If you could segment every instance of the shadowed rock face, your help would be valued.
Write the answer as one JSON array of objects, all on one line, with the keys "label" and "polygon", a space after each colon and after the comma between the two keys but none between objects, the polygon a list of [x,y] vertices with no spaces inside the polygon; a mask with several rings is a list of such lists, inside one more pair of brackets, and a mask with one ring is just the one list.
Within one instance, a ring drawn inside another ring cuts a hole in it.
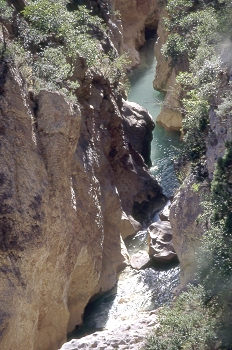
[{"label": "shadowed rock face", "polygon": [[145,162],[149,166],[153,165],[150,158],[151,150],[151,142],[153,138],[152,132],[155,128],[155,124],[151,116],[147,110],[136,103],[135,102],[123,101],[122,113],[124,118],[123,123],[125,133],[126,137],[129,141],[134,150],[141,154]]},{"label": "shadowed rock face", "polygon": [[150,199],[155,200],[161,196],[161,189],[149,174],[141,156],[130,145],[130,141],[125,137],[121,109],[121,100],[112,93],[108,82],[102,77],[91,75],[83,81],[83,85],[78,104],[70,106],[59,93],[41,91],[36,98],[31,99],[24,82],[16,70],[1,64],[0,127],[0,255],[1,263],[0,271],[1,285],[0,342],[2,350],[8,350],[9,348],[43,350],[57,350],[65,339],[66,333],[74,328],[76,324],[80,324],[85,306],[93,295],[108,290],[115,284],[117,273],[125,264],[125,256],[121,251],[120,231],[121,217],[132,213],[134,202],[141,203]]}]

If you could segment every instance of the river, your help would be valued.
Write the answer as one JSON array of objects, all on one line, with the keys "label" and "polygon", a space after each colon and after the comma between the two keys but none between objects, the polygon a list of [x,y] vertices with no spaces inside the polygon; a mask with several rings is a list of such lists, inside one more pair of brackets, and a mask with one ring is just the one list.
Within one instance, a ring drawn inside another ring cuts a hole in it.
[{"label": "river", "polygon": [[[163,127],[156,125],[153,135],[153,139],[151,153],[152,166],[150,170],[153,175],[157,178],[163,189],[164,194],[168,197],[172,196],[178,187],[178,184],[173,167],[173,159],[177,153],[177,150],[181,147],[180,138],[180,132],[174,131],[166,131]],[[131,87],[128,96],[129,101],[136,102],[146,108],[150,112],[155,122],[160,110],[165,95],[153,89],[153,83],[156,64],[156,60],[154,56],[154,39],[148,41],[146,45],[141,50],[141,55],[142,63],[140,67],[134,69],[129,76],[130,84]]]},{"label": "river", "polygon": [[[123,320],[134,318],[142,311],[155,309],[168,302],[172,299],[172,290],[179,282],[179,268],[176,264],[165,268],[156,266],[137,271],[128,266],[119,276],[118,284],[110,291],[86,307],[83,323],[84,324],[78,332],[72,333],[69,338],[79,337],[97,330],[105,328],[113,328]],[[160,105],[163,101],[164,95],[154,90],[152,83],[154,76],[156,61],[154,57],[154,40],[150,40],[141,51],[142,61],[142,65],[138,68],[134,69],[129,76],[131,87],[128,96],[129,100],[138,103],[148,109],[154,120],[155,120],[160,111]],[[166,131],[161,127],[156,125],[153,137],[151,158],[152,162],[151,172],[157,179],[163,188],[163,190],[167,197],[172,196],[178,185],[174,172],[172,160],[176,152],[176,148],[180,148],[180,133]],[[137,233],[135,237],[125,240],[130,256],[141,249],[147,250],[147,239],[146,230]]]}]

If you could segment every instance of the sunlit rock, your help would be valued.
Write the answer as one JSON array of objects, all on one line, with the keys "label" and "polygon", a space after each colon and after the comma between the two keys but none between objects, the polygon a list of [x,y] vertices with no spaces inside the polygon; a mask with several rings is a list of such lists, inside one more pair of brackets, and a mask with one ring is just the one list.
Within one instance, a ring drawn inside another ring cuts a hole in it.
[{"label": "sunlit rock", "polygon": [[143,226],[130,215],[126,215],[125,211],[124,213],[123,211],[122,214],[121,220],[119,226],[121,235],[123,239],[128,238],[126,237],[131,236],[138,232],[142,227]]},{"label": "sunlit rock", "polygon": [[130,349],[133,350],[137,350],[142,348],[148,331],[153,329],[157,327],[158,323],[157,316],[155,310],[150,312],[145,312],[141,313],[136,319],[125,321],[121,321],[119,325],[112,329],[108,329],[88,335],[80,339],[73,339],[62,346],[59,350],[76,350],[83,349],[87,350],[92,349],[105,350],[110,349],[126,350]]},{"label": "sunlit rock", "polygon": [[163,262],[167,263],[168,262],[177,261],[177,255],[173,247],[172,240],[172,232],[171,227],[169,222],[163,221],[159,221],[161,222],[156,222],[149,226],[148,230],[149,238],[149,255],[152,256],[155,261],[159,262]]},{"label": "sunlit rock", "polygon": [[136,269],[139,270],[146,267],[151,263],[150,258],[148,253],[144,251],[140,251],[137,253],[132,255],[130,259],[131,266]]}]

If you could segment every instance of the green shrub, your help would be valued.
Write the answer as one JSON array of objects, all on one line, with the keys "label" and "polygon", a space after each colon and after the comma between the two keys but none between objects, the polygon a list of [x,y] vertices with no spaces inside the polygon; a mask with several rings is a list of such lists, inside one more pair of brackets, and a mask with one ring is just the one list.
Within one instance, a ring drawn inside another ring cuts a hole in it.
[{"label": "green shrub", "polygon": [[24,17],[30,22],[32,27],[45,34],[49,34],[54,36],[54,40],[64,46],[67,56],[71,58],[75,61],[77,54],[86,57],[89,65],[90,66],[94,65],[101,52],[99,48],[97,40],[92,37],[88,32],[92,29],[100,27],[103,29],[102,21],[96,16],[92,16],[89,10],[87,10],[85,6],[80,6],[79,9],[71,12],[66,9],[67,1],[63,0],[38,0],[36,1],[29,1],[23,12]]},{"label": "green shrub", "polygon": [[86,62],[86,68],[93,68],[110,80],[110,82],[116,90],[124,89],[128,85],[125,78],[126,68],[128,61],[126,56],[118,57],[117,53],[111,50],[105,54],[101,44],[102,40],[107,37],[106,27],[103,23],[102,19],[95,15],[84,6],[77,5],[69,7],[69,1],[63,0],[29,0],[21,14],[17,14],[17,11],[4,0],[0,0],[1,13],[0,16],[0,24],[2,24],[4,34],[4,21],[12,22],[17,28],[17,38],[9,37],[0,44],[0,49],[4,60],[16,65],[26,79],[30,88],[37,92],[41,89],[57,90],[72,98],[75,94],[77,88],[80,86],[79,81],[74,81],[73,75],[75,67],[79,64],[80,57],[84,57]]},{"label": "green shrub", "polygon": [[209,310],[204,307],[204,290],[202,286],[195,287],[190,285],[187,292],[183,292],[176,299],[171,306],[166,306],[161,309],[159,313],[158,320],[159,324],[158,328],[154,330],[152,334],[147,337],[144,350],[177,350],[181,349],[190,350],[212,350],[217,348],[218,344],[215,332],[216,319],[211,317]]},{"label": "green shrub", "polygon": [[0,17],[0,21],[9,20],[11,19],[13,12],[13,8],[10,6],[9,5],[7,1],[5,0],[0,0],[0,10],[1,8]]}]

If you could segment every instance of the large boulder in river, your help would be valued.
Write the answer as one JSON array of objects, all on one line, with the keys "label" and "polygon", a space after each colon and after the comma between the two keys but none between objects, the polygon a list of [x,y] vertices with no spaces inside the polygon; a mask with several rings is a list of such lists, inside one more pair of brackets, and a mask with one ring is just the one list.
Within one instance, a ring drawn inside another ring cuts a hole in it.
[{"label": "large boulder in river", "polygon": [[124,101],[123,99],[122,113],[124,118],[123,122],[125,134],[132,147],[139,153],[143,156],[145,163],[149,166],[151,166],[151,161],[150,157],[151,149],[151,142],[153,137],[152,132],[155,128],[155,124],[152,117],[148,111],[148,110],[138,104],[134,102]]},{"label": "large boulder in river", "polygon": [[170,223],[167,221],[159,221],[161,222],[156,222],[149,226],[148,230],[149,238],[149,255],[152,256],[155,261],[160,262],[168,263],[170,262],[177,261],[178,259],[172,243],[172,233]]}]

